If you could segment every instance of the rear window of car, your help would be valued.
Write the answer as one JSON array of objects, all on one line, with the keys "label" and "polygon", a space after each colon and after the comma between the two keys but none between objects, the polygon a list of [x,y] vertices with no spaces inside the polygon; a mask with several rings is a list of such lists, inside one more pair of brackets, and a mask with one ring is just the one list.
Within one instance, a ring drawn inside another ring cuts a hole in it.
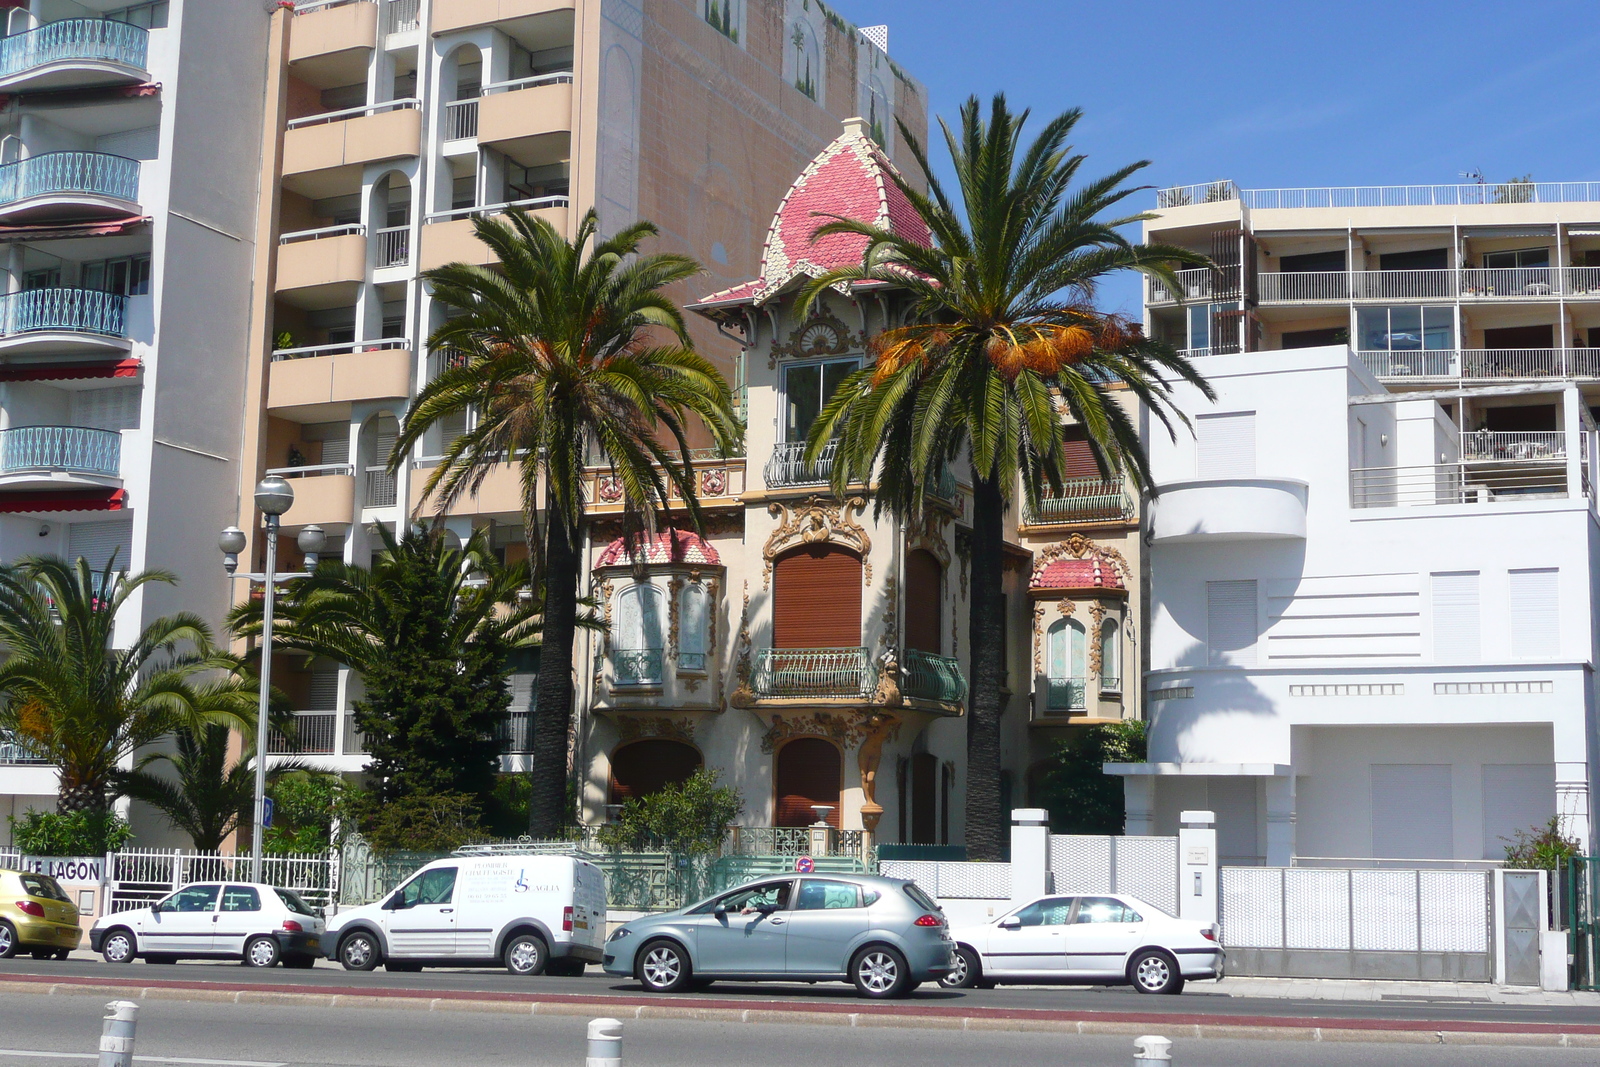
[{"label": "rear window of car", "polygon": [[275,887],[274,891],[282,902],[290,911],[300,914],[314,917],[315,913],[305,901],[292,891]]},{"label": "rear window of car", "polygon": [[907,896],[920,907],[929,911],[936,912],[940,911],[938,904],[915,883],[907,882],[904,887]]},{"label": "rear window of car", "polygon": [[51,876],[25,873],[19,875],[24,893],[30,896],[70,903],[69,899],[56,881]]}]

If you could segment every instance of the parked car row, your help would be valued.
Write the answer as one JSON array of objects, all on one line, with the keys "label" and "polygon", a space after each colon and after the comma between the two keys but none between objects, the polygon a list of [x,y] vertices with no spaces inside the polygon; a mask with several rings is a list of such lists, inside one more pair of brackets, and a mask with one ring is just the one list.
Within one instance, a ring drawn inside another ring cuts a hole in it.
[{"label": "parked car row", "polygon": [[[912,881],[871,875],[800,873],[764,878],[676,911],[633,919],[606,936],[605,874],[595,865],[574,857],[486,853],[430,862],[381,901],[341,912],[326,922],[293,891],[250,883],[211,882],[188,885],[149,907],[103,915],[90,928],[90,947],[110,963],[169,963],[181,958],[234,958],[251,967],[311,967],[320,955],[350,970],[416,971],[425,966],[503,966],[514,975],[581,975],[588,963],[662,993],[705,988],[715,981],[847,981],[865,998],[896,998],[934,980],[950,988],[989,987],[1002,983],[1126,983],[1143,993],[1181,993],[1187,980],[1222,978],[1225,958],[1214,925],[1176,919],[1135,898],[1119,894],[1049,896],[1018,906],[988,922],[951,927],[939,905]],[[0,870],[0,959],[27,948],[36,958],[63,957],[79,943],[78,911],[49,877]]]}]

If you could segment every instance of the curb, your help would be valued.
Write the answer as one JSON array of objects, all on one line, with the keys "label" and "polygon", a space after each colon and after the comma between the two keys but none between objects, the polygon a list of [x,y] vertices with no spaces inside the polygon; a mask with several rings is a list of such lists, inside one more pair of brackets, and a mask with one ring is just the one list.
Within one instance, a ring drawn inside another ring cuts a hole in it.
[{"label": "curb", "polygon": [[955,1008],[894,1006],[875,1010],[771,1004],[752,1009],[732,1000],[702,1000],[692,1005],[651,999],[570,994],[538,994],[274,985],[226,988],[211,982],[124,983],[116,979],[80,978],[47,982],[0,979],[0,994],[66,995],[350,1009],[467,1012],[551,1016],[592,1016],[600,1012],[626,1019],[669,1019],[733,1023],[1030,1032],[1088,1035],[1144,1035],[1154,1030],[1170,1038],[1600,1048],[1600,1026],[1351,1019],[1339,1020],[1261,1016],[1216,1016],[1008,1009],[969,1014]]}]

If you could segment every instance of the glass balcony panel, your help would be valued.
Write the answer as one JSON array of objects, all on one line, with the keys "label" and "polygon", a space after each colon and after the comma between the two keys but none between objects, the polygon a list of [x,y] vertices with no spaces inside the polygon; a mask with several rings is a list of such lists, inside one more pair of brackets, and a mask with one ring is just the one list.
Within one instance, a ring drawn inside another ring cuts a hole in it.
[{"label": "glass balcony panel", "polygon": [[30,471],[61,471],[112,477],[119,476],[121,434],[115,431],[73,426],[31,426],[0,430],[0,475]]}]

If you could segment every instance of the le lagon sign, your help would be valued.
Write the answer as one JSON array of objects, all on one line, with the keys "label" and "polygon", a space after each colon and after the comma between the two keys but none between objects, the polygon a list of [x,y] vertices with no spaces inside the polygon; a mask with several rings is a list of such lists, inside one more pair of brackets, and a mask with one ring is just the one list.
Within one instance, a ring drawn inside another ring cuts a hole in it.
[{"label": "le lagon sign", "polygon": [[104,881],[105,857],[37,857],[24,855],[20,858],[17,869],[25,872],[47,874],[63,884],[88,884],[99,885]]}]

